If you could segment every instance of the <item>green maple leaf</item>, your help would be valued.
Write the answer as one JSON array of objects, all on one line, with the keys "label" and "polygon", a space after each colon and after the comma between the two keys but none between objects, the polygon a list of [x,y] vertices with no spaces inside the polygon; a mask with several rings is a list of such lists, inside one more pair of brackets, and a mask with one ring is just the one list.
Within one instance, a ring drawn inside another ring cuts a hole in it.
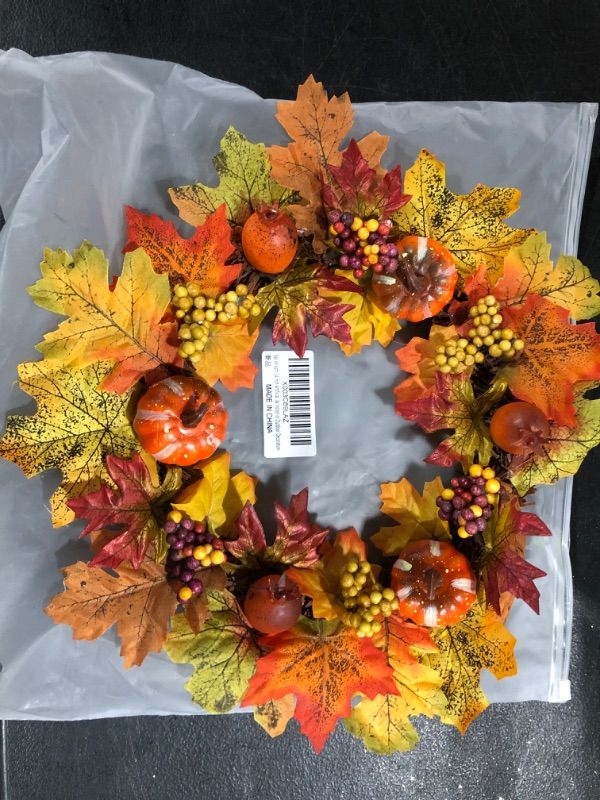
[{"label": "green maple leaf", "polygon": [[221,151],[212,159],[220,180],[218,186],[212,187],[199,183],[169,189],[170,198],[177,207],[181,218],[194,226],[199,226],[224,203],[226,205],[228,221],[232,224],[242,224],[261,202],[269,204],[278,203],[283,206],[297,199],[294,192],[281,186],[271,178],[271,167],[265,146],[261,143],[253,143],[233,127],[229,127],[220,143]]},{"label": "green maple leaf", "polygon": [[207,593],[210,616],[198,634],[194,632],[183,615],[176,615],[165,648],[170,658],[177,663],[188,663],[194,666],[194,672],[186,684],[194,702],[214,713],[223,713],[232,709],[245,693],[260,653],[251,629],[247,623],[234,597],[227,591],[209,591]]}]

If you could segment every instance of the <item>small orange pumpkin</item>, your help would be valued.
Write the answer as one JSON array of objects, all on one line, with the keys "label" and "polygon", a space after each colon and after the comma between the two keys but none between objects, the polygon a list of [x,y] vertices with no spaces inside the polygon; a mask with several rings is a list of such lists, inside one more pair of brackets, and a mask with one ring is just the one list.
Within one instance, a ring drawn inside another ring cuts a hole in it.
[{"label": "small orange pumpkin", "polygon": [[296,226],[288,214],[280,209],[277,203],[270,206],[263,204],[248,218],[242,229],[242,247],[247,260],[256,270],[269,274],[278,274],[282,272],[290,265],[296,254],[298,245],[298,236]]},{"label": "small orange pumpkin", "polygon": [[451,253],[437,241],[419,236],[407,236],[397,243],[399,265],[397,275],[375,274],[371,284],[375,302],[384,310],[400,319],[416,322],[435,316],[452,299],[458,275]]},{"label": "small orange pumpkin", "polygon": [[204,382],[196,378],[183,376],[173,376],[153,384],[139,400],[133,424],[134,430],[144,449],[162,463],[188,466],[210,457],[216,450],[225,436],[228,415],[219,394]]},{"label": "small orange pumpkin", "polygon": [[399,600],[399,613],[417,624],[432,627],[451,625],[464,618],[476,599],[476,583],[474,574],[467,558],[450,543],[436,540],[421,540],[409,544],[400,552],[392,570],[391,586]]}]

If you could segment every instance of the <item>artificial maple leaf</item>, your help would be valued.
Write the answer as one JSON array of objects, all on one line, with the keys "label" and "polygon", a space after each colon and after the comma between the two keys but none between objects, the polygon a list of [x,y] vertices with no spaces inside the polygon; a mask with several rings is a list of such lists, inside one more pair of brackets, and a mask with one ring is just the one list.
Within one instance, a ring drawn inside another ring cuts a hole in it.
[{"label": "artificial maple leaf", "polygon": [[129,560],[135,569],[140,568],[150,544],[154,546],[156,561],[165,553],[164,535],[156,514],[159,501],[165,504],[181,485],[181,470],[170,468],[162,482],[154,481],[142,457],[136,454],[130,461],[110,454],[105,459],[107,471],[116,488],[103,484],[99,490],[68,501],[67,505],[75,514],[76,518],[88,520],[81,537],[116,525],[123,530],[107,541],[90,562],[90,566],[116,568],[125,560]]},{"label": "artificial maple leaf", "polygon": [[219,178],[219,185],[213,188],[200,183],[169,189],[169,195],[183,220],[195,226],[199,226],[214,212],[224,204],[226,208],[227,218],[231,225],[242,225],[246,220],[261,203],[285,205],[294,199],[294,193],[280,185],[271,176],[271,168],[265,144],[251,142],[241,133],[233,127],[229,127],[220,143],[220,152],[214,157],[213,162]]},{"label": "artificial maple leaf", "polygon": [[414,337],[405,345],[395,352],[400,368],[411,375],[393,389],[397,404],[419,398],[435,387],[438,370],[434,360],[437,347],[446,345],[448,341],[458,333],[453,325],[443,326],[433,324],[430,329],[429,338]]},{"label": "artificial maple leaf", "polygon": [[435,629],[431,635],[439,652],[422,657],[424,661],[442,677],[441,688],[447,698],[448,706],[442,717],[443,721],[456,727],[463,734],[472,721],[490,704],[480,686],[480,677],[482,669],[487,669],[498,679],[515,675],[517,670],[514,654],[515,639],[507,630],[491,607],[485,608],[477,601],[462,621],[446,627]]},{"label": "artificial maple leaf", "polygon": [[594,400],[585,399],[584,393],[590,386],[585,385],[578,391],[575,398],[576,420],[575,426],[564,426],[551,422],[548,434],[535,452],[524,456],[514,456],[509,467],[510,480],[520,495],[524,495],[538,484],[551,484],[562,478],[575,474],[589,451],[600,443],[600,399]]},{"label": "artificial maple leaf", "polygon": [[260,652],[252,630],[233,595],[226,591],[207,591],[210,615],[200,632],[194,632],[183,615],[175,615],[173,625],[165,646],[166,652],[175,663],[191,664],[195,670],[185,685],[194,702],[213,713],[224,713],[235,707],[246,691]]},{"label": "artificial maple leaf", "polygon": [[259,328],[250,333],[246,320],[234,319],[224,323],[216,321],[208,327],[208,339],[203,350],[197,354],[197,359],[193,366],[196,373],[207,383],[212,386],[219,380],[228,391],[235,391],[239,388],[253,388],[258,369],[249,357],[258,337]]},{"label": "artificial maple leaf", "polygon": [[[326,246],[323,240],[324,230],[320,220],[322,182],[330,178],[329,165],[339,165],[342,157],[340,149],[343,140],[352,126],[353,117],[352,108],[348,94],[329,99],[323,85],[315,81],[312,75],[298,88],[296,100],[278,102],[276,117],[293,141],[285,146],[271,146],[269,150],[273,178],[283,185],[298,192],[308,205],[294,205],[290,207],[299,226],[314,234],[313,247],[318,252],[323,252]],[[358,143],[362,154],[371,168],[377,168],[388,142],[388,138],[374,131]]]},{"label": "artificial maple leaf", "polygon": [[441,466],[450,466],[457,461],[464,466],[477,461],[483,465],[488,464],[493,447],[484,417],[489,408],[486,395],[475,398],[471,381],[462,374],[455,375],[438,373],[436,375],[435,384],[428,393],[413,400],[397,402],[395,407],[397,412],[406,419],[415,422],[427,432],[450,429],[454,430],[453,435],[440,443],[424,461]]},{"label": "artificial maple leaf", "polygon": [[235,529],[234,524],[247,503],[253,505],[256,501],[255,487],[256,479],[242,471],[234,476],[230,476],[230,454],[223,451],[202,464],[202,478],[188,485],[176,498],[171,505],[194,520],[207,523],[210,532],[217,536],[230,535]]},{"label": "artificial maple leaf", "polygon": [[518,498],[514,497],[509,501],[496,507],[482,534],[484,547],[477,559],[476,567],[483,580],[486,592],[486,599],[500,616],[502,612],[500,597],[506,591],[527,603],[535,612],[539,613],[539,591],[532,580],[543,577],[547,574],[525,560],[520,555],[520,537],[529,535],[550,536],[551,532],[538,516],[532,513],[519,511]]},{"label": "artificial maple leaf", "polygon": [[368,346],[375,340],[379,342],[383,347],[387,347],[393,339],[395,334],[400,328],[400,324],[397,319],[380,308],[373,300],[369,291],[363,291],[354,278],[339,271],[335,273],[348,282],[355,284],[353,290],[339,290],[320,287],[319,292],[321,296],[334,302],[350,306],[349,310],[343,315],[345,322],[349,325],[351,340],[347,342],[337,342],[346,356],[359,352],[363,347]]},{"label": "artificial maple leaf", "polygon": [[110,480],[102,456],[109,453],[127,458],[140,448],[127,414],[132,392],[121,395],[99,391],[98,386],[111,371],[113,365],[109,362],[98,362],[80,370],[64,369],[50,361],[23,363],[18,368],[21,389],[37,401],[37,412],[31,416],[8,416],[5,434],[0,442],[0,456],[17,464],[28,478],[49,469],[60,469],[64,479],[51,498],[52,522],[57,527],[67,524],[73,520],[75,514],[66,506],[66,501],[99,488],[102,480]]},{"label": "artificial maple leaf", "polygon": [[167,581],[163,566],[147,558],[138,570],[122,564],[113,575],[101,569],[79,562],[63,570],[65,590],[53,598],[45,610],[55,623],[69,624],[73,630],[73,638],[77,640],[93,640],[105,633],[112,626],[117,624],[117,632],[121,641],[121,654],[124,658],[126,668],[141,664],[148,653],[160,651],[167,634],[170,618],[174,614],[178,601],[175,593]]},{"label": "artificial maple leaf", "polygon": [[522,245],[512,248],[504,259],[503,274],[490,290],[502,306],[519,304],[525,301],[528,294],[539,295],[568,310],[571,318],[575,320],[585,320],[600,314],[600,284],[592,276],[588,268],[573,256],[560,256],[555,266],[550,258],[551,246],[547,241],[546,232],[532,234]]},{"label": "artificial maple leaf", "polygon": [[353,292],[357,291],[355,284],[327,269],[311,263],[299,263],[291,269],[287,270],[260,289],[256,295],[256,301],[262,310],[259,316],[252,318],[249,327],[250,331],[255,331],[272,308],[279,308],[273,324],[273,344],[284,340],[300,358],[304,355],[307,344],[306,324],[309,319],[313,336],[324,335],[339,342],[348,343],[352,340],[349,326],[343,317],[353,306],[332,301],[321,292],[322,288]]},{"label": "artificial maple leaf", "polygon": [[547,299],[534,295],[528,295],[524,303],[503,309],[504,324],[514,330],[517,336],[524,341],[524,348],[516,361],[504,367],[501,372],[508,382],[511,392],[519,399],[536,405],[548,418],[562,425],[573,426],[577,424],[574,402],[574,385],[579,381],[592,381],[600,379],[600,336],[596,333],[594,323],[571,325],[569,321],[569,312]]},{"label": "artificial maple leaf", "polygon": [[192,281],[198,284],[205,296],[216,297],[238,279],[242,264],[224,264],[235,250],[231,240],[231,229],[227,222],[225,205],[221,205],[215,212],[208,215],[204,223],[197,228],[188,240],[180,236],[173,223],[162,220],[158,215],[144,213],[129,206],[125,208],[128,230],[128,241],[124,253],[142,247],[150,258],[155,272],[167,274],[172,283]]},{"label": "artificial maple leaf", "polygon": [[239,535],[237,539],[227,543],[228,552],[243,563],[248,563],[258,557],[261,561],[293,565],[299,568],[306,568],[316,563],[320,559],[319,550],[328,535],[328,530],[310,522],[308,514],[308,489],[304,488],[299,494],[292,495],[288,509],[275,501],[274,506],[277,525],[275,539],[272,545],[268,546],[262,524],[251,504],[247,502],[237,522]]},{"label": "artificial maple leaf", "polygon": [[177,349],[175,321],[163,322],[163,317],[169,306],[171,298],[168,278],[154,272],[149,256],[141,248],[125,255],[123,270],[113,291],[109,284],[108,262],[102,251],[85,241],[72,255],[60,250],[46,250],[41,265],[42,278],[27,290],[35,302],[43,308],[68,317],[56,330],[46,335],[37,348],[47,360],[59,361],[69,367],[80,367],[97,360],[111,360],[117,362],[109,376],[105,377],[101,388],[121,393],[133,386],[141,376],[165,363],[173,363]]},{"label": "artificial maple leaf", "polygon": [[292,694],[296,697],[295,719],[299,722],[301,731],[309,738],[316,752],[320,752],[339,719],[350,715],[353,695],[360,693],[372,699],[379,694],[395,694],[397,690],[384,653],[376,648],[368,638],[358,638],[355,632],[334,623],[324,623],[303,618],[292,630],[261,638],[260,644],[271,651],[257,660],[255,675],[250,679],[248,690],[242,701],[241,706],[255,705]]},{"label": "artificial maple leaf", "polygon": [[395,526],[382,528],[370,539],[386,555],[394,555],[400,552],[409,542],[424,539],[451,539],[448,524],[439,518],[436,499],[444,488],[441,479],[438,475],[433,481],[425,483],[422,496],[405,477],[398,482],[382,484],[380,497],[382,501],[381,512],[391,517],[399,524]]},{"label": "artificial maple leaf", "polygon": [[268,700],[266,703],[256,706],[253,715],[256,722],[264,729],[267,734],[273,738],[282,734],[285,730],[290,719],[293,719],[296,704],[296,700],[294,696],[290,694],[276,700]]},{"label": "artificial maple leaf", "polygon": [[325,541],[321,547],[320,558],[310,569],[289,569],[286,573],[299,587],[301,591],[312,599],[312,609],[314,617],[330,620],[342,617],[346,610],[342,604],[340,578],[348,561],[364,561],[367,557],[366,545],[355,529],[351,528],[337,534],[333,543]]},{"label": "artificial maple leaf", "polygon": [[372,168],[362,154],[359,146],[353,138],[342,154],[340,165],[328,164],[328,171],[335,185],[324,183],[323,196],[325,204],[331,208],[341,208],[351,210],[362,218],[374,217],[384,219],[410,201],[410,196],[403,194],[401,171],[399,165],[382,175]]},{"label": "artificial maple leaf", "polygon": [[501,270],[503,258],[510,248],[523,242],[532,231],[510,228],[502,221],[517,210],[521,192],[512,188],[493,188],[479,184],[467,195],[455,194],[446,188],[445,166],[426,150],[421,150],[414,164],[405,174],[404,189],[411,197],[411,201],[401,208],[393,217],[401,232],[435,239],[453,254],[459,274],[463,279],[474,272],[481,263],[486,264],[490,275]]}]

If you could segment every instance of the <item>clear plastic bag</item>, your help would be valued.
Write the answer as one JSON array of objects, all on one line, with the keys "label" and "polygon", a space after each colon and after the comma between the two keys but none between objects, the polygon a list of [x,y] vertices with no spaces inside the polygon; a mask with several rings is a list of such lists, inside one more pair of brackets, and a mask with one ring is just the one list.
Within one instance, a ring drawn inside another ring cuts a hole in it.
[{"label": "clear plastic bag", "polygon": [[[73,248],[85,237],[106,250],[118,271],[124,238],[123,205],[127,203],[175,219],[165,189],[194,180],[215,181],[211,159],[226,128],[232,123],[253,140],[282,144],[285,136],[274,119],[275,100],[265,100],[244,88],[216,80],[177,65],[108,54],[82,53],[34,59],[15,50],[0,54],[0,204],[7,222],[0,235],[0,411],[33,411],[33,403],[16,386],[16,363],[35,359],[34,346],[56,322],[52,316],[33,306],[24,289],[36,279],[43,246]],[[189,669],[172,664],[164,654],[150,656],[141,668],[122,669],[115,637],[110,634],[92,643],[72,641],[70,627],[54,625],[42,612],[50,597],[62,588],[59,567],[86,556],[89,545],[77,541],[78,526],[52,531],[46,503],[59,477],[46,474],[27,481],[13,464],[0,463],[0,587],[0,716],[11,719],[63,719],[198,712],[182,686]],[[419,486],[434,473],[422,460],[432,447],[420,430],[394,415],[392,387],[401,380],[392,345],[386,350],[376,345],[347,360],[329,340],[310,342],[315,354],[318,456],[280,461],[262,458],[260,375],[254,391],[223,392],[232,417],[227,444],[234,465],[260,477],[260,510],[268,517],[273,499],[283,501],[307,484],[320,522],[338,529],[352,525],[368,534],[377,529],[379,483],[406,476]],[[596,108],[593,104],[413,102],[356,105],[356,134],[376,129],[392,137],[384,163],[409,166],[422,146],[431,150],[446,164],[448,186],[455,191],[468,191],[477,183],[518,186],[523,192],[521,209],[510,222],[547,230],[555,252],[575,253]],[[568,667],[571,621],[571,576],[568,552],[571,481],[538,491],[535,508],[555,533],[551,540],[532,541],[527,556],[549,575],[540,581],[541,617],[517,601],[507,623],[517,637],[518,676],[498,682],[484,673],[484,688],[494,701],[569,699]],[[273,348],[265,329],[253,356],[259,365],[261,350]]]}]

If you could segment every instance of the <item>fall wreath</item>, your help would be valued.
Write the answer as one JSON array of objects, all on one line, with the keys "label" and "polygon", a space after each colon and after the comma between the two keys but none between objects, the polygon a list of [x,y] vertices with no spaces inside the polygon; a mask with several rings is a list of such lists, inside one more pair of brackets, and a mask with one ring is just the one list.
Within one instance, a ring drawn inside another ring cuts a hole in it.
[{"label": "fall wreath", "polygon": [[[157,216],[126,208],[127,236],[122,272],[112,280],[104,253],[86,241],[75,251],[45,250],[40,279],[28,290],[35,303],[65,318],[38,346],[43,359],[19,365],[20,387],[38,403],[33,416],[9,416],[0,451],[29,477],[53,467],[62,471],[63,481],[50,499],[54,526],[84,519],[93,557],[64,569],[64,589],[45,609],[54,622],[71,625],[74,638],[92,640],[116,625],[126,669],[164,647],[171,659],[194,668],[186,685],[194,701],[213,713],[253,705],[255,718],[271,735],[280,734],[292,716],[319,751],[339,720],[372,751],[386,753],[412,748],[418,738],[410,717],[435,716],[463,731],[489,703],[479,685],[482,668],[501,678],[515,673],[514,638],[502,624],[515,597],[538,611],[539,593],[534,581],[545,574],[524,559],[524,537],[551,535],[542,520],[522,507],[535,486],[575,474],[587,451],[600,442],[600,402],[585,395],[600,378],[600,340],[593,323],[577,324],[600,312],[599,285],[576,257],[561,256],[553,265],[545,234],[511,227],[504,222],[518,207],[519,190],[478,185],[466,196],[446,188],[444,165],[424,149],[402,179],[400,166],[387,171],[380,164],[388,138],[375,132],[341,149],[353,123],[349,96],[331,97],[311,76],[299,89],[296,101],[279,103],[277,118],[291,139],[286,146],[264,147],[230,127],[214,160],[219,182],[215,188],[198,183],[169,190],[181,218],[195,227],[190,239]],[[395,388],[396,412],[427,431],[448,431],[426,461],[456,470],[453,478],[431,480],[420,492],[405,479],[381,485],[382,512],[394,521],[371,538],[381,554],[378,564],[368,560],[366,543],[352,527],[333,536],[309,518],[307,489],[292,497],[287,508],[275,502],[276,536],[269,544],[255,509],[256,481],[232,467],[229,453],[220,451],[228,415],[214,384],[233,390],[252,387],[257,370],[250,358],[260,325],[274,308],[273,343],[284,342],[301,358],[307,345],[307,328],[336,342],[347,357],[374,342],[389,346],[402,321],[430,320],[428,338],[415,337],[395,353],[406,378]]]}]

